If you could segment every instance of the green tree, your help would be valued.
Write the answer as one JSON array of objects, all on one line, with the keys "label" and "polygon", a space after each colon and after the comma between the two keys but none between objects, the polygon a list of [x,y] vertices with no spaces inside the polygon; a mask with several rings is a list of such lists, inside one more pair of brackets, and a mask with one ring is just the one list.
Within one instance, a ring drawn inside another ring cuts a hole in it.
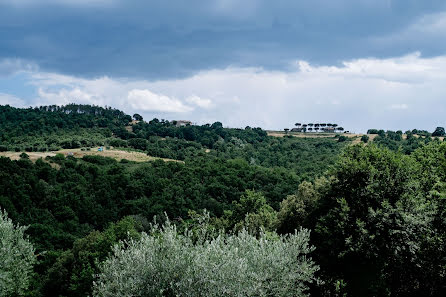
[{"label": "green tree", "polygon": [[348,137],[347,137],[343,135],[341,135],[340,137],[339,135],[338,142],[344,142],[348,140]]},{"label": "green tree", "polygon": [[227,227],[239,230],[245,229],[253,234],[258,234],[262,228],[267,231],[271,231],[275,230],[277,223],[277,213],[271,206],[267,204],[266,198],[259,192],[251,190],[246,190],[241,196],[239,202],[233,203],[234,207],[233,212],[227,212],[228,222],[230,223]]},{"label": "green tree", "polygon": [[136,113],[133,115],[133,119],[136,121],[143,121],[143,118],[140,114]]},{"label": "green tree", "polygon": [[97,265],[106,259],[115,244],[122,240],[133,239],[139,239],[140,235],[137,230],[138,224],[133,217],[126,217],[116,223],[111,224],[108,228],[102,232],[94,231],[83,238],[76,240],[73,245],[73,248],[60,254],[56,261],[49,270],[45,278],[44,289],[45,294],[50,295],[75,296],[83,297],[84,296],[91,296],[93,282],[99,272]]},{"label": "green tree", "polygon": [[432,136],[445,136],[446,132],[445,134],[445,130],[444,127],[437,127],[433,133],[432,132]]},{"label": "green tree", "polygon": [[183,233],[179,233],[174,225],[168,222],[162,227],[154,226],[149,235],[143,234],[141,240],[124,242],[114,247],[112,256],[102,264],[99,279],[94,285],[94,296],[189,296],[193,297],[206,296],[210,297],[235,296],[308,296],[308,285],[316,281],[314,274],[318,268],[308,255],[314,250],[309,244],[309,232],[305,229],[285,237],[279,236],[270,237],[261,232],[258,238],[243,230],[236,234],[228,235],[223,233],[212,239],[207,236],[208,225],[204,225],[194,233],[186,229]]},{"label": "green tree", "polygon": [[368,143],[369,139],[369,136],[367,135],[362,135],[361,140],[363,143]]},{"label": "green tree", "polygon": [[[334,279],[344,279],[352,296],[366,296],[387,295],[389,291],[396,296],[414,296],[422,294],[428,288],[424,286],[423,273],[425,249],[435,234],[431,224],[435,216],[436,207],[433,201],[428,199],[417,173],[418,167],[410,157],[371,145],[348,147],[345,154],[333,171],[333,180],[328,191],[321,199],[321,208],[327,212],[319,217],[315,230],[320,260],[325,272]],[[341,273],[340,267],[346,267]]]},{"label": "green tree", "polygon": [[303,227],[310,226],[308,220],[311,214],[317,207],[320,198],[329,184],[328,180],[325,178],[319,178],[313,183],[306,181],[303,182],[299,185],[297,193],[292,195],[288,195],[287,198],[280,203],[280,209],[277,214],[277,224],[278,232],[282,234],[291,233],[295,230]]},{"label": "green tree", "polygon": [[11,219],[8,218],[7,213],[0,209],[0,296],[23,296],[29,285],[30,280],[34,263],[36,262],[36,257],[34,253],[34,248],[24,234],[26,228],[22,226],[14,225]]}]

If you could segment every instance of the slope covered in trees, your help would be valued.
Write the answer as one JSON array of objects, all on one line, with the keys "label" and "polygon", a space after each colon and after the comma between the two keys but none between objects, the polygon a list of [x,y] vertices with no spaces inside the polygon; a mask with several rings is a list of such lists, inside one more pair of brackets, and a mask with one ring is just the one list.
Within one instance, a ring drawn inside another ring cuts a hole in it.
[{"label": "slope covered in trees", "polygon": [[[88,147],[94,145],[108,145],[184,161],[170,162],[157,161],[140,163],[97,156],[86,156],[81,159],[60,155],[32,162],[25,157],[15,161],[0,156],[0,207],[16,225],[29,226],[25,233],[36,252],[37,260],[24,296],[110,296],[118,291],[133,295],[153,296],[152,288],[161,296],[272,296],[445,296],[446,268],[445,232],[446,196],[446,143],[419,137],[403,139],[397,132],[384,133],[367,144],[352,145],[334,138],[314,139],[286,137],[281,138],[269,137],[261,128],[228,129],[218,122],[210,125],[179,127],[165,120],[140,121],[129,128],[130,116],[110,108],[70,105],[63,107],[47,107],[24,109],[0,107],[0,147],[9,150],[39,150],[69,146]],[[210,217],[201,215],[206,208]],[[156,285],[150,281],[155,278],[160,280]],[[167,226],[165,215],[171,219]]]}]

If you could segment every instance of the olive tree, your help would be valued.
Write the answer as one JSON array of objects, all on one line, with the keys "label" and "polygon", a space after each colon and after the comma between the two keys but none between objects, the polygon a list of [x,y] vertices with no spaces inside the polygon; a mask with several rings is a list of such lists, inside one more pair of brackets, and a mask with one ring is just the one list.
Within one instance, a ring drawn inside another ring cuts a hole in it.
[{"label": "olive tree", "polygon": [[7,218],[7,213],[0,209],[0,297],[5,296],[22,296],[28,287],[32,271],[33,265],[36,260],[34,253],[34,249],[31,243],[25,237],[24,233],[26,228],[22,226],[14,225],[11,219]]},{"label": "olive tree", "polygon": [[174,225],[168,222],[162,227],[154,226],[149,234],[144,234],[140,240],[123,242],[115,246],[112,255],[102,265],[98,281],[94,283],[94,296],[207,296],[307,296],[308,285],[316,280],[314,273],[319,269],[308,255],[315,249],[309,245],[310,231],[303,229],[287,236],[261,233],[256,237],[245,230],[235,234],[220,233],[212,238],[206,226],[179,233]]}]

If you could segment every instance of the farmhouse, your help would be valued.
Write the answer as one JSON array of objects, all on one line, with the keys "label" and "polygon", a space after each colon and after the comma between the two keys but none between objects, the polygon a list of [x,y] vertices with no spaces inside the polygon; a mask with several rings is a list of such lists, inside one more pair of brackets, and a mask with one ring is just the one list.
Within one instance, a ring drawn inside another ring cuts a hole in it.
[{"label": "farmhouse", "polygon": [[327,128],[322,128],[322,131],[326,133],[333,133],[335,132],[335,128],[331,127],[325,127]]},{"label": "farmhouse", "polygon": [[293,128],[292,127],[291,132],[305,132],[304,128]]},{"label": "farmhouse", "polygon": [[191,121],[183,120],[176,120],[178,121],[173,121],[176,126],[179,127],[188,126],[192,124],[192,122]]}]

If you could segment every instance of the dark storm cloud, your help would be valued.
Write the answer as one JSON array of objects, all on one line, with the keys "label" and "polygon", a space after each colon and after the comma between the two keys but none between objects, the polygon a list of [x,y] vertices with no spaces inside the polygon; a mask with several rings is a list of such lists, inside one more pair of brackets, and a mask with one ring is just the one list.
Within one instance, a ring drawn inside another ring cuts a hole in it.
[{"label": "dark storm cloud", "polygon": [[0,1],[0,59],[22,59],[39,65],[41,70],[91,77],[101,75],[148,78],[165,78],[184,77],[202,70],[231,66],[255,66],[278,70],[287,70],[292,60],[306,60],[315,64],[336,64],[344,60],[370,56],[381,58],[401,55],[413,51],[419,51],[424,55],[444,54],[445,42],[433,42],[437,39],[434,33],[428,38],[413,26],[425,16],[441,13],[446,9],[446,2],[438,0],[427,1],[405,0],[330,0],[297,1],[291,0],[265,1],[248,0],[244,1],[225,0],[215,1],[138,1],[134,0],[58,1],[42,0],[37,4],[30,0]]}]

